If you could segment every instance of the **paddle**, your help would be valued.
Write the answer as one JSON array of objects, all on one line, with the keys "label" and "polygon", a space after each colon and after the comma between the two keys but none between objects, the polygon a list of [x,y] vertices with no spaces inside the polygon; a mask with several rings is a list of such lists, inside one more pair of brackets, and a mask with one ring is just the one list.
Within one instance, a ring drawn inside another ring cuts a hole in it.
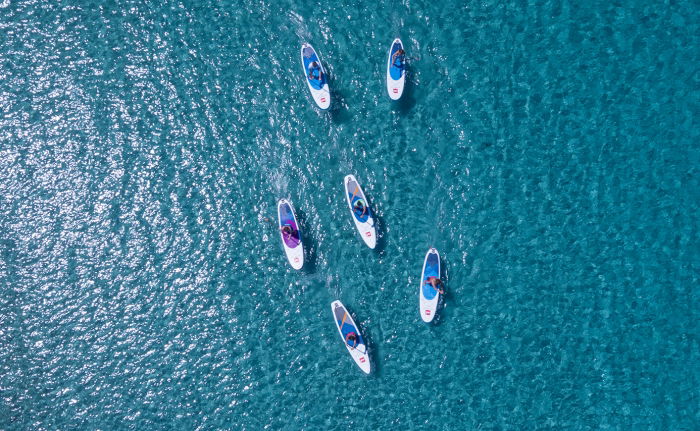
[{"label": "paddle", "polygon": [[353,199],[356,195],[359,190],[359,187],[356,185],[355,189],[352,195],[350,200],[351,204]]},{"label": "paddle", "polygon": [[352,347],[350,348],[356,350],[359,352],[363,354],[367,354],[367,352],[368,354],[367,349],[365,344],[365,349],[366,350],[362,351],[355,347],[350,346],[348,347]]}]

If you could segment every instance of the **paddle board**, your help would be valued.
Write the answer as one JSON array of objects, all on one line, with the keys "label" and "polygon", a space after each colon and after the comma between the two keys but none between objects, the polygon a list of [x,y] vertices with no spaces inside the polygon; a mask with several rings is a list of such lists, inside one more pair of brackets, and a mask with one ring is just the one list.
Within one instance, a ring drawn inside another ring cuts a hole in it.
[{"label": "paddle board", "polygon": [[432,321],[436,312],[440,295],[437,289],[432,286],[428,281],[428,277],[433,277],[440,278],[440,258],[438,252],[435,248],[431,248],[426,254],[422,271],[419,292],[419,303],[421,318],[428,323]]},{"label": "paddle board", "polygon": [[[354,321],[345,307],[340,301],[336,300],[331,305],[335,322],[342,340],[350,355],[361,370],[367,374],[369,374],[371,370],[369,358],[365,341],[360,333],[358,328]],[[346,341],[346,336],[351,333],[356,333],[356,342]]]},{"label": "paddle board", "polygon": [[[297,270],[302,268],[304,261],[303,246],[300,232],[293,208],[290,202],[285,199],[280,199],[278,203],[278,228],[283,247],[288,260],[292,267]],[[282,226],[288,226],[291,230],[291,234],[285,234],[282,230]]]},{"label": "paddle board", "polygon": [[[345,194],[354,223],[363,240],[369,248],[374,249],[376,245],[376,239],[375,220],[368,202],[359,184],[353,175],[347,175],[344,180]],[[358,203],[364,210],[354,208]]]},{"label": "paddle board", "polygon": [[387,63],[387,90],[391,99],[394,100],[398,100],[402,95],[404,89],[405,79],[405,54],[400,58],[394,59],[393,56],[399,49],[403,49],[403,45],[400,39],[396,38],[392,43],[389,53]]},{"label": "paddle board", "polygon": [[314,48],[309,43],[304,43],[301,48],[301,60],[304,72],[305,80],[314,100],[319,107],[324,110],[329,108],[331,100],[326,72]]}]

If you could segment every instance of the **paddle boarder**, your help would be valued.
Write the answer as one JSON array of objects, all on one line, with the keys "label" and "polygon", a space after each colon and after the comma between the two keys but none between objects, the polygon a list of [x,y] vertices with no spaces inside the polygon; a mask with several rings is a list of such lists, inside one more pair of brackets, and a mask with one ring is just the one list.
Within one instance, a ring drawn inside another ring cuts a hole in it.
[{"label": "paddle boarder", "polygon": [[400,48],[393,54],[392,59],[392,65],[398,68],[402,68],[404,64],[405,58],[405,52],[404,50]]},{"label": "paddle boarder", "polygon": [[442,281],[438,278],[434,276],[427,277],[426,284],[430,284],[433,288],[441,294],[444,294],[444,289],[441,287],[438,288],[438,286],[442,286]]},{"label": "paddle boarder", "polygon": [[367,210],[367,208],[362,200],[363,199],[358,199],[355,203],[353,207],[353,209],[358,216],[358,217],[362,217],[366,214]]},{"label": "paddle boarder", "polygon": [[285,225],[280,228],[280,229],[282,233],[285,240],[290,239],[292,238],[294,234],[294,230],[288,225]]},{"label": "paddle boarder", "polygon": [[309,73],[308,78],[312,80],[316,80],[320,81],[322,78],[322,72],[319,63],[315,61],[309,65]]},{"label": "paddle boarder", "polygon": [[349,347],[350,347],[354,349],[357,345],[357,335],[355,332],[351,332],[346,335],[345,340]]}]

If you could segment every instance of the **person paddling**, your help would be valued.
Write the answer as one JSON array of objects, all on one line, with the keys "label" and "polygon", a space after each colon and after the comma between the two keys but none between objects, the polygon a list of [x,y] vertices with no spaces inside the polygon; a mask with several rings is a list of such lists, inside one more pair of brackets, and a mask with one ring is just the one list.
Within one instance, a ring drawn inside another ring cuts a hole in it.
[{"label": "person paddling", "polygon": [[441,294],[444,294],[444,289],[441,287],[438,288],[438,286],[443,286],[442,281],[438,278],[434,276],[431,276],[426,279],[426,284],[430,284],[433,288]]},{"label": "person paddling", "polygon": [[405,56],[405,52],[404,50],[400,48],[392,55],[392,65],[398,68],[402,68],[404,66]]},{"label": "person paddling", "polygon": [[367,206],[363,203],[362,199],[358,199],[355,203],[353,207],[354,212],[356,213],[358,217],[362,217],[366,214],[367,210]]},{"label": "person paddling", "polygon": [[318,63],[319,62],[313,61],[309,66],[309,71],[308,78],[312,80],[318,80],[320,81],[322,77],[322,72]]},{"label": "person paddling", "polygon": [[353,348],[353,349],[357,346],[358,340],[357,334],[355,332],[351,332],[346,335],[345,340],[349,347]]},{"label": "person paddling", "polygon": [[285,225],[281,227],[280,230],[282,234],[285,239],[289,239],[293,236],[294,232],[290,225]]}]

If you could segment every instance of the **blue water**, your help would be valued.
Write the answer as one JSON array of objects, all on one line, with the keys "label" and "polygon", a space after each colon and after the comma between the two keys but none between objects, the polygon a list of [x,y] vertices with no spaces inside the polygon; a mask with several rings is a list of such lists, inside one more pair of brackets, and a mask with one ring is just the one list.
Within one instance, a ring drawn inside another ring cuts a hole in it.
[{"label": "blue water", "polygon": [[[106,2],[0,0],[0,430],[414,430],[697,430],[700,419],[699,275],[700,271],[700,10],[694,2],[415,1],[369,2],[236,1]],[[417,309],[422,260],[431,245],[441,251],[446,292],[445,306],[434,325],[423,325]],[[373,374],[367,377],[352,363],[338,335],[329,304],[338,298],[352,311],[372,349]],[[275,226],[276,201],[287,196],[297,209],[307,250],[307,270],[296,273],[286,261]],[[343,176],[356,174],[379,220],[379,250],[369,251],[357,234],[343,195]],[[316,110],[304,80],[298,52],[303,40],[314,44],[328,72],[334,101],[329,113]],[[400,35],[409,59],[407,87],[400,104],[389,103],[384,79],[389,43]]]}]

